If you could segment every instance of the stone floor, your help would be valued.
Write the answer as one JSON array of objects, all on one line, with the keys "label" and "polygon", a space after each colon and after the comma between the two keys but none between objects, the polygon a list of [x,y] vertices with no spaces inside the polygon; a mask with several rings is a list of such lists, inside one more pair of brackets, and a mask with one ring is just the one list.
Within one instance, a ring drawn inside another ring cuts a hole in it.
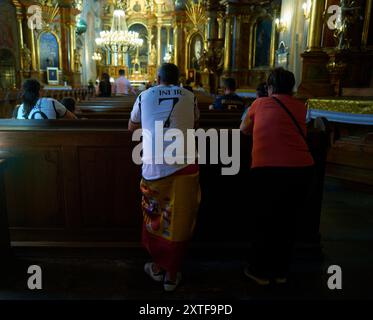
[{"label": "stone floor", "polygon": [[[88,249],[54,250],[43,257],[44,249],[36,250],[27,249],[17,250],[18,259],[15,267],[10,270],[1,272],[0,287],[0,299],[138,299],[142,300],[193,299],[206,299],[275,300],[316,300],[373,299],[373,187],[327,178],[321,225],[324,260],[308,259],[306,255],[298,253],[292,267],[293,277],[286,286],[281,287],[271,286],[263,288],[252,283],[242,274],[242,267],[245,262],[242,254],[243,250],[233,250],[229,243],[218,252],[212,250],[202,254],[196,250],[190,254],[185,267],[184,281],[177,291],[171,294],[165,293],[160,285],[151,281],[142,271],[143,265],[147,258],[143,250],[139,248],[123,249]],[[38,291],[27,290],[27,267],[32,264],[40,265],[43,271],[43,289]],[[329,290],[327,286],[327,270],[330,265],[339,265],[343,272],[342,290]]]}]

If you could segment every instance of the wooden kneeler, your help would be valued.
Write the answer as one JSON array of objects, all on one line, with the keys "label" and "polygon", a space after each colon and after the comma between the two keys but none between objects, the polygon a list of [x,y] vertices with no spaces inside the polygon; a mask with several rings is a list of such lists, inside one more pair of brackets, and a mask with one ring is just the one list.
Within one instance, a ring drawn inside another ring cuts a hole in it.
[{"label": "wooden kneeler", "polygon": [[7,211],[6,200],[5,186],[4,179],[4,173],[8,159],[10,158],[10,153],[0,151],[0,256],[2,261],[5,261],[11,258],[12,256],[10,241],[9,227]]}]

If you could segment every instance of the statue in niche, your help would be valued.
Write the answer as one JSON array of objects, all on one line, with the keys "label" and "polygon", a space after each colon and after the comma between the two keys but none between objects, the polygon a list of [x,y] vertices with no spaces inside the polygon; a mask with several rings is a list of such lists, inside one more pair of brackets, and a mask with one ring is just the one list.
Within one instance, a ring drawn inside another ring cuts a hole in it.
[{"label": "statue in niche", "polygon": [[150,65],[155,65],[157,64],[156,51],[155,45],[152,45],[151,51],[150,54]]},{"label": "statue in niche", "polygon": [[137,0],[133,7],[133,11],[136,12],[141,12],[141,8],[142,10],[141,6]]},{"label": "statue in niche", "polygon": [[24,44],[24,46],[22,50],[22,54],[23,68],[25,71],[29,71],[31,67],[31,60],[32,62],[31,56],[31,52],[28,48],[26,44]]},{"label": "statue in niche", "polygon": [[145,0],[145,7],[147,11],[153,12],[154,10],[154,1],[152,0]]},{"label": "statue in niche", "polygon": [[204,72],[208,71],[208,52],[204,49],[199,60],[199,64],[202,71]]},{"label": "statue in niche", "polygon": [[75,72],[80,72],[81,70],[82,65],[81,60],[81,56],[79,50],[80,49],[75,49],[74,52],[74,64]]}]

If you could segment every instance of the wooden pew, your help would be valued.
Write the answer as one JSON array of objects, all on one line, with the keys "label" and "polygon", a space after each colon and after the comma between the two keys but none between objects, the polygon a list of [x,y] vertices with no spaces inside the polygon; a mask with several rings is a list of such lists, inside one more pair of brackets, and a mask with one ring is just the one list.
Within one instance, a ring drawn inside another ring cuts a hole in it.
[{"label": "wooden pew", "polygon": [[5,259],[11,257],[11,250],[9,230],[8,216],[7,212],[6,197],[6,192],[5,187],[4,176],[6,165],[8,160],[9,162],[10,154],[2,151],[0,151],[0,256],[3,263]]},{"label": "wooden pew", "polygon": [[[139,241],[141,220],[139,183],[141,175],[140,167],[134,164],[131,158],[132,151],[135,144],[131,140],[131,133],[126,130],[127,120],[47,120],[0,120],[0,149],[11,153],[15,156],[8,162],[8,169],[5,174],[6,197],[12,241],[32,242],[36,245],[55,242],[72,243],[76,244],[102,242],[128,242]],[[221,176],[222,163],[214,165],[209,164],[200,166],[202,198],[195,237],[196,241],[223,241],[227,239],[241,241],[250,241],[250,236],[246,228],[250,221],[250,188],[256,186],[250,186],[250,138],[241,135],[241,166],[239,174],[234,176]],[[315,203],[312,210],[303,215],[298,227],[298,241],[317,243],[320,217],[319,203]],[[206,128],[227,128],[226,124],[209,120],[202,124]]]},{"label": "wooden pew", "polygon": [[23,241],[63,241],[67,242],[86,241],[133,241],[139,239],[139,226],[141,222],[139,184],[140,168],[133,163],[131,158],[132,148],[131,135],[125,128],[126,124],[123,120],[107,123],[92,121],[58,121],[2,120],[0,124],[0,149],[14,153],[14,158],[9,161],[5,179],[9,221],[12,240]]}]

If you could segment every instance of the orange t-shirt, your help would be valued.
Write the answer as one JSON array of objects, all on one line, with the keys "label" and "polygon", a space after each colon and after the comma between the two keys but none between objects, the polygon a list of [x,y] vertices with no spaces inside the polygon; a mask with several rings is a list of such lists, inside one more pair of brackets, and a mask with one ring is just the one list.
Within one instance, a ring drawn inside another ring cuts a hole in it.
[{"label": "orange t-shirt", "polygon": [[[299,167],[312,166],[314,162],[307,145],[297,128],[289,116],[273,98],[269,97],[256,99],[250,108],[247,116],[250,117],[250,130],[253,135],[252,168],[261,167]],[[286,106],[296,119],[306,135],[306,106],[302,102],[288,95],[273,95],[277,98]]]}]

